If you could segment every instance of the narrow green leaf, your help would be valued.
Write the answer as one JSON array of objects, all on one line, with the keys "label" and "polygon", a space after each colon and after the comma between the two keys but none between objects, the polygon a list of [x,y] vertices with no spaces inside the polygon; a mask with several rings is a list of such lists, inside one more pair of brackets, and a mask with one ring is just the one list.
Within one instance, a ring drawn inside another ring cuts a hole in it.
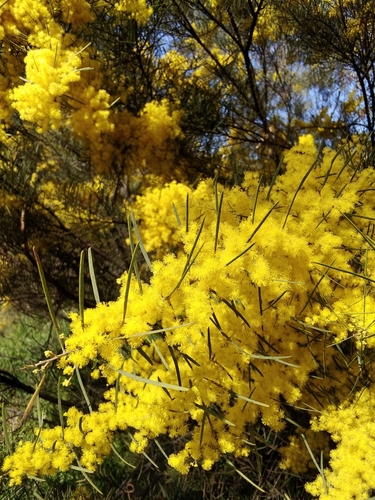
[{"label": "narrow green leaf", "polygon": [[312,291],[308,294],[308,298],[305,304],[298,315],[300,317],[307,306],[310,300],[312,300],[313,296],[315,292],[318,288],[320,284],[324,278],[327,274],[329,270],[335,261],[336,260],[335,258],[332,262],[331,266],[327,267],[327,268],[318,281],[315,285]]},{"label": "narrow green leaf", "polygon": [[273,187],[278,175],[281,168],[284,160],[284,156],[282,156],[275,172],[272,178],[268,192],[266,197],[266,201],[269,201],[270,195]]},{"label": "narrow green leaf", "polygon": [[234,302],[231,303],[225,299],[222,299],[222,302],[226,305],[235,313],[236,317],[239,317],[250,329],[250,325],[246,318],[243,315],[235,306]]},{"label": "narrow green leaf", "polygon": [[188,233],[189,227],[189,197],[187,193],[186,197],[185,214],[185,229],[186,233]]},{"label": "narrow green leaf", "polygon": [[[158,465],[144,452],[142,452],[142,455],[157,469],[159,469]],[[128,434],[133,442],[136,442],[133,436],[129,433]]]},{"label": "narrow green leaf", "polygon": [[181,221],[178,214],[175,204],[172,201],[172,206],[177,222],[178,227],[181,227]]},{"label": "narrow green leaf", "polygon": [[258,198],[261,184],[263,176],[261,175],[260,175],[254,200],[252,212],[252,224],[254,224]]},{"label": "narrow green leaf", "polygon": [[187,258],[187,262],[186,263],[180,279],[172,291],[168,296],[169,299],[173,293],[178,289],[197,257],[203,247],[204,243],[203,244],[197,252],[193,259],[193,254],[202,232],[205,220],[205,218],[203,218],[203,219],[194,242],[191,250]]},{"label": "narrow green leaf", "polygon": [[79,368],[75,367],[75,370],[77,378],[78,381],[83,395],[87,405],[90,413],[92,413],[92,407],[86,391],[80,374]]},{"label": "narrow green leaf", "polygon": [[[367,283],[365,280],[363,283],[363,328],[366,328],[366,309],[368,292],[367,291]],[[366,249],[365,256],[364,274],[367,278],[368,274],[368,249]]]},{"label": "narrow green leaf", "polygon": [[351,219],[351,218],[346,215],[347,214],[342,213],[342,215],[352,226],[362,237],[369,245],[372,249],[373,250],[375,250],[375,243],[370,237],[363,233],[360,229]]},{"label": "narrow green leaf", "polygon": [[[190,326],[196,324],[193,322],[189,323],[187,323],[170,327],[144,332],[139,333],[132,335],[126,338],[131,338],[155,334],[158,333],[163,333],[169,331],[175,330],[176,329],[185,327]],[[118,337],[118,339],[119,339],[124,337]]]},{"label": "narrow green leaf", "polygon": [[181,352],[182,353],[178,353],[187,361],[189,361],[197,366],[200,366],[200,364],[194,359],[190,356],[185,353]]},{"label": "narrow green leaf", "polygon": [[[350,214],[350,218],[354,217],[357,218],[361,218],[363,219],[375,221],[375,218],[373,217],[372,217],[361,215],[354,213],[352,214]],[[364,189],[363,191],[365,191]]]},{"label": "narrow green leaf", "polygon": [[263,315],[262,302],[261,287],[258,286],[258,301],[259,305],[260,315],[261,316]]},{"label": "narrow green leaf", "polygon": [[204,412],[201,425],[200,434],[200,445],[199,443],[200,448],[202,447],[203,437],[204,436],[205,422],[207,415],[205,411]]},{"label": "narrow green leaf", "polygon": [[47,283],[41,263],[35,245],[33,251],[36,262],[38,269],[45,297],[49,311],[50,316],[56,332],[60,346],[63,352],[65,351],[64,346],[60,337],[61,331],[54,312],[51,298],[49,292]]},{"label": "narrow green leaf", "polygon": [[6,419],[5,403],[3,401],[2,406],[2,423],[4,439],[8,453],[11,454],[12,452],[12,448],[10,439],[9,435],[8,426]]},{"label": "narrow green leaf", "polygon": [[[162,387],[162,389],[167,395],[172,402],[174,398],[172,398],[172,397],[168,390],[164,387]],[[157,378],[160,383],[162,382],[161,378],[158,376]]]},{"label": "narrow green leaf", "polygon": [[334,198],[338,198],[336,199],[340,198],[344,190],[347,186],[347,185],[351,183],[345,183],[341,188],[339,192],[336,194]]},{"label": "narrow green leaf", "polygon": [[82,427],[83,419],[83,415],[81,415],[79,419],[79,432],[80,430],[81,434],[84,434],[83,425]]},{"label": "narrow green leaf", "polygon": [[42,478],[34,476],[33,475],[28,473],[27,476],[28,478],[41,483],[46,482],[46,480]]},{"label": "narrow green leaf", "polygon": [[130,467],[134,469],[138,466],[136,466],[126,461],[118,452],[112,443],[110,443],[110,446],[115,455],[125,464]]},{"label": "narrow green leaf", "polygon": [[236,467],[231,461],[227,459],[227,463],[231,466],[232,466],[235,471],[244,479],[257,489],[263,493],[267,493],[255,483],[251,480],[244,474],[238,469]]},{"label": "narrow green leaf", "polygon": [[246,243],[249,243],[255,235],[265,222],[272,212],[277,206],[279,203],[280,202],[276,202],[267,213],[259,223],[251,235],[248,239]]},{"label": "narrow green leaf", "polygon": [[219,322],[215,314],[216,313],[213,313],[213,317],[209,318],[210,320],[215,326],[222,335],[231,343],[241,352],[247,355],[250,355],[250,353],[249,353],[239,346],[225,333],[221,327]]},{"label": "narrow green leaf", "polygon": [[[130,249],[133,256],[135,245],[134,245],[131,219],[129,215],[128,215],[127,220],[128,226],[128,230],[130,245]],[[141,296],[143,294],[141,278],[140,279],[140,274],[137,261],[136,259],[134,262],[134,271],[137,281]]]},{"label": "narrow green leaf", "polygon": [[218,419],[229,426],[231,426],[235,427],[235,424],[231,422],[227,419],[224,416],[218,409],[215,410],[213,406],[207,407],[207,406],[203,404],[201,405],[197,403],[193,404],[200,409],[204,410],[205,414],[210,415]]},{"label": "narrow green leaf", "polygon": [[70,465],[70,469],[75,470],[80,472],[84,472],[89,474],[93,474],[93,471],[92,471],[81,466]]},{"label": "narrow green leaf", "polygon": [[271,350],[275,352],[279,355],[280,354],[278,350],[273,346],[271,342],[267,341],[268,340],[264,337],[265,336],[260,334],[256,332],[255,333],[256,335],[260,341],[261,344],[265,343]]},{"label": "narrow green leaf", "polygon": [[256,444],[251,442],[244,439],[240,439],[240,441],[248,445],[249,446],[256,446]]},{"label": "narrow green leaf", "polygon": [[269,407],[269,405],[246,397],[238,394],[236,393],[234,393],[237,398],[243,400],[244,400],[253,404],[254,404],[265,407]]},{"label": "narrow green leaf", "polygon": [[108,109],[109,109],[121,99],[121,97],[119,97],[113,101],[108,107]]},{"label": "narrow green leaf", "polygon": [[0,5],[0,9],[6,5],[9,1],[10,0],[6,0]]},{"label": "narrow green leaf", "polygon": [[57,392],[58,406],[59,418],[62,431],[62,437],[64,440],[64,422],[62,406],[61,389],[61,377],[59,377],[57,383]]},{"label": "narrow green leaf", "polygon": [[149,269],[150,271],[151,269],[151,262],[148,255],[143,243],[134,214],[133,212],[131,215],[131,219],[138,241],[142,254],[144,258]]},{"label": "narrow green leaf", "polygon": [[39,500],[46,500],[40,495],[39,495],[37,491],[33,490],[33,494],[36,499]]},{"label": "narrow green leaf", "polygon": [[320,262],[313,262],[311,263],[319,265],[330,268],[331,269],[341,272],[366,280],[370,282],[375,283],[375,280],[370,278],[351,271],[345,270],[341,268],[337,268]]},{"label": "narrow green leaf", "polygon": [[293,364],[285,361],[283,360],[292,357],[290,356],[268,356],[255,354],[251,354],[251,358],[258,359],[262,359],[280,363],[290,367],[299,368],[299,365]]},{"label": "narrow green leaf", "polygon": [[218,203],[219,205],[218,198],[217,182],[218,180],[218,172],[216,172],[213,181],[214,192],[215,198],[215,209],[216,215],[218,212]]},{"label": "narrow green leaf", "polygon": [[321,148],[316,159],[308,170],[303,177],[300,183],[295,192],[291,203],[289,207],[282,227],[284,228],[286,224],[291,210],[295,200],[304,183],[312,171],[320,161],[320,156]]},{"label": "narrow green leaf", "polygon": [[43,426],[43,418],[41,406],[40,401],[39,392],[36,397],[36,403],[38,422],[38,427],[41,429]]},{"label": "narrow green leaf", "polygon": [[70,467],[71,469],[79,471],[83,475],[86,480],[99,494],[103,496],[103,494],[100,490],[89,477],[88,474],[92,474],[92,471],[89,470],[82,467],[79,461],[77,456],[76,458],[78,465],[78,466],[71,465]]},{"label": "narrow green leaf", "polygon": [[320,455],[320,466],[321,472],[322,470],[324,475],[324,455],[323,450],[321,450]]},{"label": "narrow green leaf", "polygon": [[136,349],[139,353],[145,360],[149,362],[149,364],[154,365],[154,363],[153,361],[148,355],[142,348],[143,347],[139,347]]},{"label": "narrow green leaf", "polygon": [[333,182],[335,182],[339,179],[341,175],[347,167],[350,162],[352,162],[352,161],[354,157],[357,153],[357,150],[355,150],[352,155],[348,157],[348,158],[345,162],[343,166],[337,175],[335,181]]},{"label": "narrow green leaf", "polygon": [[171,298],[170,297],[179,287],[191,268],[195,262],[195,261],[200,253],[205,243],[203,243],[193,258],[184,272],[179,282],[176,286],[175,288],[167,298]]},{"label": "narrow green leaf", "polygon": [[263,309],[263,313],[264,312],[270,308],[274,307],[277,302],[289,291],[287,290],[285,290],[280,296],[268,303],[270,304],[265,308]]},{"label": "narrow green leaf", "polygon": [[241,257],[249,250],[255,245],[255,242],[249,246],[242,252],[227,263],[226,262],[226,266],[228,266]]},{"label": "narrow green leaf", "polygon": [[79,276],[79,310],[81,321],[82,329],[84,329],[84,250],[82,250],[80,255]]},{"label": "narrow green leaf", "polygon": [[124,305],[122,322],[124,324],[126,316],[128,301],[130,289],[131,280],[132,272],[138,249],[140,245],[140,242],[138,241],[133,252],[131,261],[128,272],[125,292],[124,299]]},{"label": "narrow green leaf", "polygon": [[315,466],[322,478],[325,494],[327,491],[326,482],[324,474],[324,469],[321,468],[318,464],[311,449],[305,436],[302,432],[301,435],[301,436],[307,449],[310,456]]},{"label": "narrow green leaf", "polygon": [[23,425],[32,410],[40,392],[45,382],[47,376],[47,372],[49,365],[47,365],[45,370],[44,371],[42,378],[37,387],[29,402],[21,419],[18,425],[17,426],[16,430],[19,430]]},{"label": "narrow green leaf", "polygon": [[190,261],[191,261],[192,257],[198,242],[203,229],[204,223],[205,223],[205,219],[204,217],[201,223],[201,224],[194,242],[192,247],[191,251],[188,256],[187,261],[184,268],[184,272],[188,270]]},{"label": "narrow green leaf", "polygon": [[163,455],[166,459],[167,461],[169,457],[168,456],[164,451],[157,439],[154,439],[154,441],[157,446]]},{"label": "narrow green leaf", "polygon": [[290,422],[293,425],[300,429],[304,428],[302,427],[300,427],[302,426],[293,420],[287,417],[284,417],[286,421]]},{"label": "narrow green leaf", "polygon": [[117,412],[118,404],[118,396],[120,389],[120,381],[121,375],[119,374],[117,374],[115,386],[115,398],[114,402],[115,412]]},{"label": "narrow green leaf", "polygon": [[[209,318],[210,320],[224,337],[241,352],[255,359],[261,359],[268,360],[276,362],[287,365],[292,367],[299,368],[299,366],[291,363],[286,362],[283,360],[292,357],[288,355],[284,356],[269,356],[256,354],[248,352],[242,348],[237,344],[223,331],[217,318],[214,312],[213,317]],[[261,372],[259,372],[262,376]]]},{"label": "narrow green leaf", "polygon": [[111,367],[111,369],[122,375],[143,383],[152,385],[163,388],[180,391],[187,391],[191,389],[189,388],[188,388],[171,384],[156,381],[152,380],[142,377],[136,375],[122,370],[117,370]]},{"label": "narrow green leaf", "polygon": [[332,158],[330,166],[327,171],[325,175],[321,190],[324,187],[328,179],[331,174],[332,169],[335,162],[337,158],[341,153],[346,144],[344,142],[337,151],[333,158]]},{"label": "narrow green leaf", "polygon": [[192,371],[192,367],[193,369],[192,365],[189,360],[186,356],[182,356],[184,360],[187,364]]},{"label": "narrow green leaf", "polygon": [[41,426],[40,428],[39,426],[38,431],[36,438],[34,440],[33,444],[32,453],[36,452],[35,451],[36,446],[37,444],[40,440],[40,437],[42,430]]},{"label": "narrow green leaf", "polygon": [[96,279],[93,261],[92,251],[91,246],[88,250],[88,254],[89,272],[93,291],[96,304],[100,303],[100,298],[98,289]]},{"label": "narrow green leaf", "polygon": [[216,253],[218,240],[219,233],[220,221],[222,207],[224,192],[224,190],[221,194],[216,215],[216,223],[215,236],[214,253]]},{"label": "narrow green leaf", "polygon": [[168,345],[168,348],[170,352],[173,362],[174,363],[176,372],[177,380],[179,386],[182,386],[182,384],[180,372],[178,363],[174,350],[172,346]]},{"label": "narrow green leaf", "polygon": [[207,331],[207,340],[209,355],[209,359],[213,358],[212,357],[212,353],[211,336],[210,329],[208,326]]},{"label": "narrow green leaf", "polygon": [[253,450],[252,451],[253,454],[255,454],[256,462],[257,463],[258,477],[261,477],[263,470],[263,466],[262,468],[263,461],[258,450],[257,442],[255,436],[255,434],[259,434],[255,432],[253,423],[252,425],[251,423],[249,427],[250,434],[250,438],[254,444],[255,445]]},{"label": "narrow green leaf", "polygon": [[157,469],[159,469],[159,466],[144,452],[142,452],[142,455]]},{"label": "narrow green leaf", "polygon": [[91,45],[91,42],[88,43],[82,48],[75,53],[75,55],[78,55]]},{"label": "narrow green leaf", "polygon": [[170,371],[169,365],[168,364],[158,347],[154,340],[152,340],[151,344],[153,348],[154,348],[160,359],[162,363],[168,372],[169,371]]}]

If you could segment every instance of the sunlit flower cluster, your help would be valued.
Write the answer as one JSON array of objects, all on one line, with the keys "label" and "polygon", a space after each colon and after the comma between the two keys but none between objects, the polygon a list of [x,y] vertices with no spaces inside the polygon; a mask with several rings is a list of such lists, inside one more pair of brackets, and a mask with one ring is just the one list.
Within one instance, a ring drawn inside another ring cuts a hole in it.
[{"label": "sunlit flower cluster", "polygon": [[323,500],[353,499],[357,500],[369,498],[369,492],[375,488],[375,481],[373,473],[375,462],[375,424],[374,419],[375,403],[373,387],[358,393],[351,404],[345,403],[337,407],[332,406],[326,409],[319,418],[315,418],[312,422],[312,429],[316,431],[328,431],[337,446],[330,454],[329,468],[325,468],[313,483],[309,483],[306,488],[312,495]]},{"label": "sunlit flower cluster", "polygon": [[140,23],[145,23],[149,18],[153,12],[152,8],[147,5],[146,0],[136,0],[138,1],[130,0],[119,0],[116,4],[116,8],[119,12],[123,12],[130,16]]},{"label": "sunlit flower cluster", "polygon": [[[108,2],[101,1],[92,3],[82,0],[56,2],[27,0],[11,0],[2,6],[0,14],[1,25],[0,36],[4,45],[1,57],[5,71],[0,80],[0,116],[8,125],[12,117],[12,109],[17,111],[25,123],[43,133],[50,129],[69,128],[74,136],[81,141],[90,153],[91,160],[98,173],[107,173],[113,170],[135,174],[139,171],[170,175],[176,154],[176,140],[183,136],[180,126],[183,115],[177,104],[173,105],[165,100],[149,100],[138,113],[131,113],[126,109],[127,97],[133,91],[119,71],[106,62],[102,65],[100,49],[85,40],[93,36],[93,23],[104,14],[119,24],[132,19],[143,25],[152,14],[152,9],[145,0],[117,0],[109,9]],[[22,56],[14,56],[11,49],[15,46],[20,47]],[[122,109],[112,105],[119,100]]]},{"label": "sunlit flower cluster", "polygon": [[69,92],[69,88],[71,83],[79,80],[80,76],[78,69],[82,63],[80,59],[72,50],[65,50],[61,48],[61,41],[51,38],[49,41],[50,48],[45,48],[35,49],[27,54],[25,58],[26,74],[26,82],[14,90],[13,95],[15,106],[23,119],[37,124],[42,132],[46,130],[50,124],[54,129],[60,125],[62,118],[62,112],[58,98]]},{"label": "sunlit flower cluster", "polygon": [[[41,441],[35,444],[29,441],[19,443],[16,453],[14,455],[5,458],[3,467],[5,469],[12,468],[10,475],[14,484],[20,484],[23,474],[38,475],[53,475],[60,471],[67,471],[74,458],[73,452],[65,442],[58,438],[61,433],[56,428],[50,431],[44,431],[45,434],[54,435],[52,442],[46,440],[46,442]],[[53,445],[56,451],[53,453],[47,448],[52,448]]]},{"label": "sunlit flower cluster", "polygon": [[[130,448],[137,453],[144,451],[150,441],[162,435],[172,439],[181,438],[181,449],[169,457],[169,464],[182,473],[197,464],[208,470],[224,453],[245,456],[251,453],[247,426],[258,421],[278,432],[285,427],[285,404],[324,412],[305,434],[311,443],[313,431],[328,431],[339,444],[331,456],[332,475],[349,453],[345,447],[347,433],[340,428],[361,429],[362,413],[371,414],[367,401],[372,396],[369,389],[363,406],[348,407],[359,415],[357,428],[344,417],[341,427],[331,424],[349,411],[344,402],[370,381],[374,370],[373,363],[366,354],[375,344],[375,301],[372,295],[373,242],[368,235],[375,215],[370,201],[374,170],[354,171],[343,158],[327,148],[317,162],[312,139],[308,136],[286,155],[287,172],[270,186],[260,185],[257,175],[248,174],[241,186],[228,189],[211,180],[201,182],[195,189],[173,183],[159,189],[149,188],[135,206],[146,248],[157,249],[157,242],[177,251],[153,262],[151,282],[147,285],[126,271],[120,280],[121,292],[118,301],[100,304],[81,315],[71,314],[71,335],[65,339],[66,354],[58,361],[68,384],[75,371],[94,363],[91,376],[105,379],[108,388],[98,409],[86,415],[73,408],[68,411],[65,429],[41,430],[37,442],[40,460],[23,467],[20,458],[27,444],[23,444],[5,463],[14,484],[18,484],[23,474],[43,474],[65,469],[77,459],[92,471],[109,452],[115,430],[133,429],[134,434]],[[299,472],[309,466],[309,456],[295,436],[282,451],[284,458],[282,465]],[[50,432],[64,452],[64,464],[55,463],[56,446],[51,446]],[[341,497],[323,495],[319,479],[308,488],[325,499]],[[336,481],[328,470],[326,476],[332,492],[336,491]],[[360,448],[365,453],[371,434],[369,430]],[[315,442],[327,451],[327,438]],[[374,486],[367,478],[361,491]],[[334,401],[344,407],[332,410]],[[48,452],[48,464],[42,457]]]}]

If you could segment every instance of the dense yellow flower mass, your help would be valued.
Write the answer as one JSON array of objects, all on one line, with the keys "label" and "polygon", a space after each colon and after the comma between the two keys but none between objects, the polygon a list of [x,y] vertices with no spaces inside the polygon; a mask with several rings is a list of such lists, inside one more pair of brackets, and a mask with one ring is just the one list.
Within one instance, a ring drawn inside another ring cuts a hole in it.
[{"label": "dense yellow flower mass", "polygon": [[[98,305],[85,311],[84,320],[77,314],[71,314],[71,335],[65,339],[66,354],[58,361],[68,383],[76,368],[82,368],[94,361],[92,376],[106,379],[108,389],[98,410],[85,414],[72,407],[66,414],[66,428],[37,430],[36,453],[26,464],[23,458],[30,448],[30,443],[22,443],[14,454],[6,459],[3,469],[9,472],[13,484],[19,484],[24,474],[51,474],[67,468],[78,458],[82,466],[93,471],[109,452],[115,430],[133,429],[134,433],[131,449],[138,453],[144,451],[149,441],[163,435],[172,439],[181,438],[181,449],[169,457],[169,465],[186,474],[192,465],[199,464],[207,471],[223,454],[250,455],[249,424],[259,421],[277,432],[285,427],[285,404],[323,412],[305,432],[310,441],[314,431],[328,431],[339,445],[331,455],[331,471],[324,471],[329,490],[326,494],[320,478],[308,490],[324,499],[344,498],[365,498],[344,492],[338,468],[348,477],[352,471],[344,467],[346,457],[357,453],[358,466],[353,474],[365,479],[357,494],[375,486],[370,478],[361,473],[362,456],[371,457],[370,405],[374,364],[367,354],[375,345],[375,304],[371,274],[374,264],[374,245],[371,239],[375,215],[370,190],[375,178],[374,169],[359,170],[333,151],[326,148],[318,159],[312,140],[307,136],[285,156],[287,171],[270,186],[259,185],[259,177],[249,173],[241,186],[228,189],[211,180],[202,181],[195,189],[175,183],[159,188],[149,188],[134,204],[135,213],[142,219],[140,229],[149,251],[164,248],[164,259],[153,261],[151,282],[139,287],[136,278],[125,272],[120,280],[121,292],[117,301]],[[308,457],[293,436],[284,451],[283,467],[292,467],[297,472],[308,465]],[[344,403],[365,386],[369,386],[353,407]],[[353,445],[362,429],[362,423],[368,427],[358,449]],[[293,448],[301,458],[298,463],[292,459]],[[327,448],[327,439],[319,438],[322,448]]]},{"label": "dense yellow flower mass", "polygon": [[375,481],[373,471],[375,460],[375,426],[374,417],[375,403],[373,390],[365,389],[359,393],[351,404],[344,403],[338,407],[328,407],[319,419],[314,419],[312,423],[312,429],[316,431],[324,430],[330,433],[333,441],[337,443],[337,448],[331,451],[330,468],[324,469],[314,482],[308,484],[306,488],[312,495],[317,496],[322,500],[336,500],[350,498],[358,500],[369,498],[369,491],[375,489]]},{"label": "dense yellow flower mass", "polygon": [[17,103],[16,107],[23,119],[37,124],[42,132],[47,130],[49,124],[54,128],[59,126],[62,120],[62,112],[58,98],[69,92],[70,84],[80,79],[79,68],[81,64],[81,59],[74,51],[63,49],[63,36],[52,37],[44,33],[39,32],[34,38],[35,45],[43,47],[29,51],[24,60],[26,73],[25,83],[14,89],[12,96],[13,100]]},{"label": "dense yellow flower mass", "polygon": [[[20,484],[22,475],[26,474],[35,475],[53,475],[60,471],[67,471],[74,458],[74,454],[70,446],[57,439],[60,433],[58,432],[52,432],[56,435],[53,441],[48,443],[51,448],[54,442],[56,443],[55,449],[56,453],[51,454],[41,442],[36,443],[35,445],[31,442],[20,442],[16,454],[11,457],[6,457],[4,461],[4,468],[12,466],[12,476],[14,484]],[[49,432],[50,436],[53,433]]]},{"label": "dense yellow flower mass", "polygon": [[[73,136],[80,141],[88,151],[96,171],[101,174],[110,172],[114,169],[130,175],[143,171],[166,175],[170,174],[175,156],[175,149],[171,142],[183,136],[180,125],[183,114],[178,108],[178,103],[173,104],[164,99],[150,100],[136,113],[131,113],[126,109],[128,96],[132,94],[132,88],[117,68],[102,60],[100,48],[87,41],[95,35],[95,21],[105,15],[113,23],[121,24],[124,19],[133,20],[141,25],[146,23],[154,10],[143,0],[117,0],[109,4],[103,1],[89,2],[82,0],[69,1],[45,0],[10,0],[2,4],[0,11],[0,38],[3,47],[1,57],[4,70],[0,78],[0,99],[1,137],[7,144],[11,139],[4,132],[4,128],[10,125],[14,111],[18,112],[23,122],[40,133],[67,127]],[[120,103],[120,107],[113,104]]]}]

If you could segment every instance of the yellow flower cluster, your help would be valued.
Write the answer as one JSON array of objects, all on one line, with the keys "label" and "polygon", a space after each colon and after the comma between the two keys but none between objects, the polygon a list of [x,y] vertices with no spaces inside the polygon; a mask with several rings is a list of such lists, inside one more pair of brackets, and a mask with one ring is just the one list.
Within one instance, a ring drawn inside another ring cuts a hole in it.
[{"label": "yellow flower cluster", "polygon": [[142,24],[146,23],[149,18],[152,14],[153,10],[151,7],[147,6],[146,0],[136,0],[138,1],[130,0],[119,0],[116,5],[116,9],[120,12],[124,12],[129,15],[133,18],[138,22]]},{"label": "yellow flower cluster", "polygon": [[345,499],[364,500],[369,498],[369,492],[375,488],[374,468],[375,464],[375,424],[374,420],[375,398],[373,387],[361,391],[351,404],[344,403],[338,407],[330,407],[324,411],[320,417],[313,420],[312,429],[316,431],[328,431],[333,439],[337,444],[337,448],[331,451],[330,468],[324,469],[314,482],[306,486],[307,491],[321,500],[341,500]]},{"label": "yellow flower cluster", "polygon": [[62,18],[65,23],[71,23],[75,26],[83,26],[87,23],[93,21],[95,17],[90,5],[86,0],[60,0],[59,4],[62,14]]},{"label": "yellow flower cluster", "polygon": [[100,406],[99,411],[86,415],[74,408],[69,409],[66,414],[67,428],[63,429],[59,426],[52,429],[37,430],[37,437],[35,442],[20,442],[15,453],[5,458],[3,466],[4,470],[10,470],[11,484],[21,484],[22,476],[26,474],[34,476],[41,475],[54,475],[59,471],[66,471],[77,458],[75,448],[80,448],[82,452],[79,461],[80,465],[89,470],[94,470],[98,464],[102,463],[104,457],[110,453],[110,441],[113,429],[118,427],[113,409],[113,405],[105,405]]},{"label": "yellow flower cluster", "polygon": [[61,428],[56,428],[43,431],[44,436],[38,443],[24,442],[20,441],[16,452],[11,456],[5,458],[3,466],[4,470],[11,469],[10,476],[13,484],[20,484],[23,474],[36,475],[53,475],[60,471],[67,471],[74,458],[74,453],[66,443],[61,438]]},{"label": "yellow flower cluster", "polygon": [[51,48],[42,48],[29,51],[25,58],[26,83],[14,89],[12,96],[16,104],[16,108],[23,119],[37,124],[41,132],[45,132],[50,124],[55,129],[60,125],[62,118],[62,112],[58,98],[69,92],[70,84],[79,80],[80,76],[78,69],[81,64],[80,57],[70,50],[61,49],[61,38],[55,39],[51,38],[47,41]]},{"label": "yellow flower cluster", "polygon": [[[1,57],[5,70],[0,79],[0,117],[4,122],[2,127],[9,123],[12,117],[12,110],[17,110],[26,125],[35,126],[39,132],[44,133],[49,129],[67,128],[81,141],[90,153],[91,160],[99,173],[107,173],[113,170],[136,174],[143,171],[166,175],[171,172],[175,155],[174,140],[183,136],[180,126],[182,112],[166,100],[147,102],[136,116],[126,109],[127,99],[132,91],[125,78],[110,62],[102,61],[101,48],[93,43],[87,45],[87,39],[93,36],[96,19],[106,15],[112,22],[123,23],[125,17],[144,24],[152,14],[152,9],[145,0],[116,0],[109,9],[108,2],[101,1],[90,3],[85,0],[61,1],[10,0],[1,7],[0,18],[0,38],[4,46]],[[15,46],[20,48],[22,57],[14,55],[12,50]],[[120,100],[121,108],[112,105]],[[6,134],[2,133],[4,140],[8,140]]]},{"label": "yellow flower cluster", "polygon": [[[71,334],[65,341],[66,354],[58,363],[68,380],[77,368],[85,367],[94,361],[93,378],[103,377],[109,387],[98,410],[84,416],[73,408],[67,413],[67,424],[64,431],[41,431],[39,443],[52,461],[57,451],[49,447],[48,432],[59,432],[58,440],[70,450],[75,449],[81,463],[92,470],[110,451],[109,445],[116,430],[130,428],[135,432],[131,450],[143,452],[149,441],[163,434],[173,440],[181,436],[181,449],[169,457],[169,464],[182,473],[197,464],[208,470],[224,453],[245,456],[251,453],[248,425],[259,421],[277,432],[285,427],[283,403],[317,411],[342,403],[374,376],[374,364],[365,353],[375,347],[375,304],[371,274],[375,264],[372,234],[375,217],[370,188],[375,180],[373,169],[361,171],[349,165],[344,157],[326,148],[318,160],[311,136],[306,136],[286,156],[287,171],[270,186],[260,185],[256,175],[248,174],[241,186],[229,190],[210,180],[201,182],[195,190],[172,183],[159,190],[151,189],[136,202],[137,215],[142,219],[141,228],[150,248],[157,248],[157,240],[180,250],[152,263],[151,283],[139,285],[138,280],[126,272],[120,280],[121,290],[118,300],[84,312],[84,319],[72,313]],[[5,464],[15,485],[28,470],[21,466],[19,449]],[[323,418],[312,430],[333,430]],[[171,215],[163,219],[162,205],[168,203]],[[285,449],[284,466],[297,466],[287,458],[289,450]],[[44,463],[31,473],[45,473]],[[319,479],[312,492],[320,494]],[[187,211],[186,193],[190,197]],[[335,484],[327,472],[328,482]],[[341,442],[346,442],[339,429]]]},{"label": "yellow flower cluster", "polygon": [[[191,189],[189,186],[173,181],[162,186],[146,188],[142,196],[138,196],[136,202],[130,205],[129,207],[138,219],[142,219],[142,236],[147,252],[157,251],[158,258],[167,252],[175,250],[181,245],[181,239],[177,228],[178,222],[175,214],[173,210],[173,204],[183,206],[186,201],[187,196],[191,197],[195,195],[197,191]],[[185,214],[181,214],[184,223]],[[193,210],[196,203],[192,202]]]},{"label": "yellow flower cluster", "polygon": [[[99,175],[95,175],[90,182],[83,182],[77,183],[74,187],[74,204],[69,197],[69,189],[72,189],[69,179],[65,180],[55,173],[61,174],[60,166],[54,160],[50,160],[39,164],[36,170],[31,177],[30,184],[34,187],[40,209],[52,210],[64,226],[69,229],[74,229],[82,226],[83,221],[88,222],[91,226],[96,225],[99,231],[107,227],[113,223],[101,206],[101,202],[106,199],[113,197],[116,188],[114,180],[108,179],[104,180]],[[45,249],[48,247],[49,235],[44,235],[45,239],[43,245],[40,238],[37,244]],[[8,206],[12,206],[12,198],[8,195],[5,199],[7,202]],[[14,197],[13,205],[18,198]],[[60,182],[55,182],[58,176]],[[37,243],[30,241],[30,244]]]},{"label": "yellow flower cluster", "polygon": [[116,129],[119,131],[123,130],[122,123],[125,123],[126,134],[130,132],[129,143],[135,142],[134,147],[135,154],[138,161],[138,165],[134,164],[134,172],[138,170],[150,172],[168,177],[173,169],[173,164],[175,156],[176,140],[183,137],[183,133],[180,126],[183,115],[182,110],[173,110],[170,103],[165,99],[159,102],[155,101],[147,103],[138,117],[130,121],[126,125],[126,117],[119,113],[116,119]]}]

